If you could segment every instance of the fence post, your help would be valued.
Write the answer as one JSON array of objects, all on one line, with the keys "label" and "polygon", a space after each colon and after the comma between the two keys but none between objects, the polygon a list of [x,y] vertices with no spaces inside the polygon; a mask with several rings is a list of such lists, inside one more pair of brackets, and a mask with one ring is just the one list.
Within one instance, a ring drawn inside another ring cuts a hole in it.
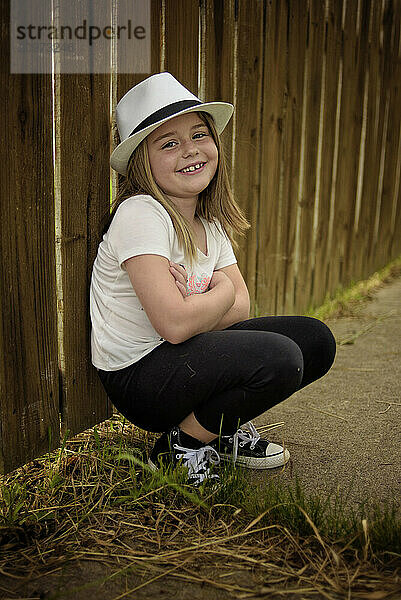
[{"label": "fence post", "polygon": [[54,197],[53,192],[51,74],[10,74],[9,46],[10,3],[4,1],[1,5],[2,49],[2,64],[0,88],[3,124],[1,175],[0,228],[0,421],[0,468],[4,474],[59,445],[59,407],[57,355],[55,259],[54,246]]},{"label": "fence post", "polygon": [[[59,342],[61,350],[62,390],[61,416],[63,429],[69,430],[69,435],[74,435],[108,418],[112,413],[112,409],[91,361],[89,302],[89,290],[92,267],[98,245],[101,240],[100,225],[102,218],[110,208],[110,91],[111,75],[99,73],[63,73],[63,64],[59,66],[60,75],[56,75],[55,95],[56,139],[57,146],[55,171],[56,175],[56,210],[59,235],[57,240],[59,247],[57,254],[60,276],[61,300],[59,304]],[[92,2],[93,19],[99,18],[99,22],[109,15],[103,14],[105,4]],[[110,46],[102,44],[102,60],[106,65]],[[86,65],[94,65],[94,57],[88,45]],[[72,7],[60,5],[60,18],[63,23],[63,10],[71,14]]]}]

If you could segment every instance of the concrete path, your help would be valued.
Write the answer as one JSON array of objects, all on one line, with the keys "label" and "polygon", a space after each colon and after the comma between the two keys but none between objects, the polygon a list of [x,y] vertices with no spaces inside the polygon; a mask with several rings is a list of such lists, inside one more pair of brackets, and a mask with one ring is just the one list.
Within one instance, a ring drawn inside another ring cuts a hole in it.
[{"label": "concrete path", "polygon": [[[284,440],[291,453],[292,460],[279,477],[292,482],[297,474],[307,491],[327,492],[338,488],[348,494],[349,502],[354,505],[369,498],[384,500],[395,498],[401,500],[401,279],[398,279],[379,290],[372,301],[366,303],[357,317],[336,319],[327,321],[335,336],[338,344],[336,360],[331,370],[324,378],[295,394],[283,403],[267,412],[255,421],[257,426],[284,421],[284,426],[271,432],[268,437],[274,441]],[[260,471],[255,477],[259,478],[267,476]]]}]

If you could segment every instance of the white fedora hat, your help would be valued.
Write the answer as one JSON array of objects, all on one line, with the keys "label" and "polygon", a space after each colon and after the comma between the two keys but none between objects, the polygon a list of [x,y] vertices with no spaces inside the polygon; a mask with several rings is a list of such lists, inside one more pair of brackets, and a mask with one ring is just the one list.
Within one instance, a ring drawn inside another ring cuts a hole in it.
[{"label": "white fedora hat", "polygon": [[222,102],[212,102],[204,103],[181,84],[168,72],[162,72],[149,77],[132,88],[121,98],[116,107],[116,120],[121,142],[113,151],[110,160],[111,168],[126,176],[128,161],[133,151],[147,135],[169,119],[186,113],[200,111],[208,113],[214,118],[217,131],[220,135],[233,114],[234,108],[233,104]]}]

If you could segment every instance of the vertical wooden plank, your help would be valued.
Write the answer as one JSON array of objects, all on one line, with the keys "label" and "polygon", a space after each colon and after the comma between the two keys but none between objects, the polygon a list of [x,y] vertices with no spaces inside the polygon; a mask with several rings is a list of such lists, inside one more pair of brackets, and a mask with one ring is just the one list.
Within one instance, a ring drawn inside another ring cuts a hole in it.
[{"label": "vertical wooden plank", "polygon": [[357,2],[345,2],[345,15],[342,32],[342,85],[339,136],[339,145],[336,186],[335,191],[335,212],[333,234],[329,290],[333,293],[341,284],[345,270],[345,259],[347,231],[351,224],[351,216],[348,212],[350,198],[347,186],[349,182],[348,173],[355,174],[355,164],[352,154],[354,150],[353,140],[355,142],[353,122],[354,82],[354,69],[356,30]]},{"label": "vertical wooden plank", "polygon": [[253,0],[248,0],[239,4],[237,25],[238,33],[238,40],[236,78],[236,103],[234,115],[235,123],[235,155],[233,181],[236,200],[244,211],[251,224],[251,228],[247,233],[246,238],[239,238],[239,248],[236,254],[240,269],[247,283],[251,298],[251,314],[255,314],[256,268],[260,167],[258,158],[260,154],[260,131],[262,79],[263,33],[263,3],[257,3]]},{"label": "vertical wooden plank", "polygon": [[[393,206],[391,218],[391,235],[392,237],[390,251],[391,258],[398,257],[401,253],[401,122],[398,129],[398,144],[395,148],[396,156],[396,161],[394,175],[393,198]],[[394,93],[398,100],[394,102],[398,122],[401,118],[401,100],[400,96],[401,68],[401,0],[395,1],[394,19],[398,30],[398,47],[396,42],[394,45],[394,59],[395,63],[394,74]]]},{"label": "vertical wooden plank", "polygon": [[[151,0],[150,6],[151,8],[151,29],[150,33],[151,39],[151,68],[149,73],[120,73],[116,74],[117,84],[117,100],[121,99],[124,94],[132,87],[152,74],[167,70],[162,63],[162,49],[164,44],[162,28],[164,4],[163,0]],[[112,109],[113,119],[115,107],[113,105]],[[117,8],[118,11],[118,3]]]},{"label": "vertical wooden plank", "polygon": [[392,223],[393,215],[394,190],[399,148],[400,114],[400,90],[401,80],[396,78],[397,74],[397,57],[400,43],[399,32],[399,22],[397,18],[396,3],[387,3],[383,19],[384,30],[383,59],[384,63],[383,84],[385,100],[385,122],[382,145],[382,156],[383,162],[381,170],[383,181],[381,185],[380,211],[376,249],[376,263],[378,268],[393,258],[391,250],[394,233]]},{"label": "vertical wooden plank", "polygon": [[200,71],[200,93],[203,93],[204,97],[212,98],[217,100],[219,82],[216,73],[220,65],[221,55],[219,52],[219,44],[225,32],[220,31],[220,36],[216,37],[216,28],[218,27],[220,15],[218,12],[219,4],[214,0],[200,0]]},{"label": "vertical wooden plank", "polygon": [[385,3],[381,3],[377,11],[377,26],[373,42],[374,50],[375,85],[374,91],[376,107],[374,140],[372,173],[373,177],[369,185],[371,204],[371,210],[368,234],[369,240],[367,251],[367,272],[371,273],[378,269],[381,265],[379,242],[379,233],[383,178],[382,167],[384,163],[386,146],[385,139],[388,128],[388,117],[389,109],[387,87],[385,83],[386,77],[385,53],[384,49],[387,42],[385,35],[386,31],[385,24]]},{"label": "vertical wooden plank", "polygon": [[289,104],[288,119],[289,131],[286,159],[286,174],[288,178],[287,201],[287,207],[285,215],[287,225],[286,248],[286,254],[288,258],[283,275],[284,279],[284,312],[289,313],[294,311],[297,267],[295,263],[297,215],[297,202],[298,198],[302,143],[302,115],[305,66],[305,56],[307,39],[308,13],[308,3],[293,2],[290,6],[288,38],[289,42],[288,51],[288,63],[287,82],[289,97]]},{"label": "vertical wooden plank", "polygon": [[325,16],[325,5],[319,0],[311,0],[309,13],[307,42],[305,62],[305,84],[304,95],[303,118],[305,122],[303,140],[303,164],[301,165],[297,208],[296,264],[295,311],[301,311],[308,307],[313,287],[314,263],[315,265],[314,230],[318,228],[315,219],[315,208],[318,215],[320,197],[316,197],[317,187],[320,176],[317,170],[321,155],[321,145],[320,116],[322,85],[322,75],[324,48]]},{"label": "vertical wooden plank", "polygon": [[395,36],[394,37],[391,55],[392,65],[390,87],[390,106],[389,121],[391,125],[389,129],[388,148],[384,177],[384,193],[386,198],[388,229],[388,234],[387,255],[389,259],[394,259],[397,255],[394,251],[397,241],[395,227],[395,218],[397,211],[399,183],[397,181],[397,172],[399,173],[401,165],[401,92],[400,88],[401,84],[401,61],[398,57],[398,50],[401,44],[400,25],[400,15],[398,11],[399,7],[396,2],[394,9],[394,16],[393,20]]},{"label": "vertical wooden plank", "polygon": [[380,116],[381,112],[380,95],[382,70],[380,56],[381,5],[377,3],[371,3],[370,24],[368,42],[368,50],[366,58],[366,67],[368,74],[367,95],[367,111],[365,149],[365,159],[361,199],[361,205],[358,228],[362,235],[362,244],[359,248],[360,256],[360,266],[358,270],[360,277],[365,278],[371,274],[371,268],[370,259],[375,217],[376,195],[379,171],[378,148],[380,148],[380,123],[382,127]]},{"label": "vertical wooden plank", "polygon": [[[89,291],[92,266],[100,237],[100,221],[109,208],[110,196],[109,140],[110,130],[110,110],[109,99],[110,74],[62,74],[57,76],[56,97],[57,133],[59,144],[56,168],[57,178],[56,201],[59,205],[61,235],[59,239],[62,276],[62,309],[60,313],[62,328],[61,336],[62,352],[61,359],[63,388],[62,393],[62,425],[73,435],[111,416],[111,407],[91,360],[89,302]],[[61,22],[65,7],[61,4]],[[96,8],[95,3],[92,10],[95,18]],[[100,19],[108,16],[101,13]],[[69,15],[72,7],[68,7]]]},{"label": "vertical wooden plank", "polygon": [[54,211],[52,149],[52,107],[51,74],[10,74],[9,49],[10,3],[4,1],[1,5],[2,47],[1,86],[3,143],[1,164],[0,243],[1,262],[0,271],[0,429],[0,470],[6,473],[51,449],[59,446],[59,424],[54,236]]},{"label": "vertical wooden plank", "polygon": [[401,183],[401,125],[400,123],[398,134],[398,144],[396,168],[394,177],[393,200],[393,208],[391,218],[391,237],[390,256],[394,258],[398,257],[401,253],[401,195],[400,191]]},{"label": "vertical wooden plank", "polygon": [[357,178],[357,187],[353,231],[353,250],[351,254],[352,265],[351,270],[353,279],[359,279],[363,277],[364,265],[364,253],[366,242],[366,217],[368,213],[369,204],[363,194],[365,181],[368,175],[367,168],[367,136],[370,124],[369,117],[369,85],[371,78],[370,53],[371,44],[374,21],[374,3],[363,3],[362,10],[361,34],[366,36],[363,70],[364,74],[363,107],[362,122],[359,155],[359,160]]},{"label": "vertical wooden plank", "polygon": [[288,70],[288,23],[289,17],[287,3],[273,2],[266,5],[264,28],[263,90],[262,105],[262,127],[259,162],[260,174],[260,192],[258,225],[257,280],[256,302],[262,314],[274,314],[282,310],[283,298],[283,283],[288,257],[286,246],[288,211],[288,189],[287,185],[290,170],[288,148],[291,144],[291,102],[289,95],[287,76]]},{"label": "vertical wooden plank", "polygon": [[165,36],[164,40],[165,70],[169,72],[194,94],[197,95],[198,91],[198,53],[199,21],[199,2],[192,0],[181,0],[178,11],[176,0],[164,0],[165,4]]},{"label": "vertical wooden plank", "polygon": [[320,172],[320,193],[318,219],[318,228],[316,233],[315,262],[312,295],[311,301],[315,306],[322,302],[328,293],[328,275],[331,258],[330,231],[334,214],[334,195],[332,196],[332,186],[336,171],[338,155],[337,140],[338,142],[337,105],[341,48],[341,36],[342,0],[329,0],[324,51],[325,61],[325,76],[322,153],[322,160]]},{"label": "vertical wooden plank", "polygon": [[[231,102],[236,106],[235,89],[235,52],[236,36],[235,32],[236,4],[233,0],[227,0],[223,3],[219,0],[204,0],[204,28],[201,33],[201,53],[200,58],[201,70],[200,75],[202,100],[211,100]],[[229,171],[232,164],[234,124],[236,118],[235,111],[233,117],[227,125],[221,137],[224,147]]]},{"label": "vertical wooden plank", "polygon": [[357,3],[347,1],[343,31],[343,45],[342,49],[343,75],[339,137],[339,156],[335,197],[336,210],[334,223],[332,259],[334,264],[331,273],[330,290],[334,291],[337,287],[346,281],[347,242],[353,218],[353,198],[356,194],[356,176],[358,165],[358,155],[355,151],[360,137],[360,124],[362,112],[360,105],[360,98],[356,98],[357,84],[357,37],[356,33],[357,11]]},{"label": "vertical wooden plank", "polygon": [[[370,3],[365,1],[360,3],[357,15],[355,55],[355,61],[353,69],[354,74],[353,78],[355,87],[352,93],[354,100],[353,112],[351,116],[354,129],[350,146],[350,153],[352,144],[354,161],[349,164],[349,173],[346,185],[347,185],[348,218],[345,257],[345,271],[342,285],[346,285],[354,279],[362,276],[359,258],[363,250],[365,239],[365,231],[360,226],[360,217],[362,198],[357,197],[359,193],[358,181],[359,177],[363,178],[365,170],[366,142],[366,124],[363,117],[367,114],[367,90],[369,71],[369,34],[372,16]],[[346,152],[342,160],[349,160]],[[344,170],[348,167],[345,163]]]}]

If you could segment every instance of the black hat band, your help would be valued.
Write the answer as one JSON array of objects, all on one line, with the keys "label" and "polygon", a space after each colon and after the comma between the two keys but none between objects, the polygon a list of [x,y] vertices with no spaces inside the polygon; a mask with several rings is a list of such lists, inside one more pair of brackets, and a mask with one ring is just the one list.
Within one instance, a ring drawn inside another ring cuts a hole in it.
[{"label": "black hat band", "polygon": [[158,110],[150,115],[145,119],[130,133],[129,137],[150,126],[166,118],[170,117],[179,112],[185,109],[204,104],[202,102],[194,100],[182,100],[170,104]]}]

